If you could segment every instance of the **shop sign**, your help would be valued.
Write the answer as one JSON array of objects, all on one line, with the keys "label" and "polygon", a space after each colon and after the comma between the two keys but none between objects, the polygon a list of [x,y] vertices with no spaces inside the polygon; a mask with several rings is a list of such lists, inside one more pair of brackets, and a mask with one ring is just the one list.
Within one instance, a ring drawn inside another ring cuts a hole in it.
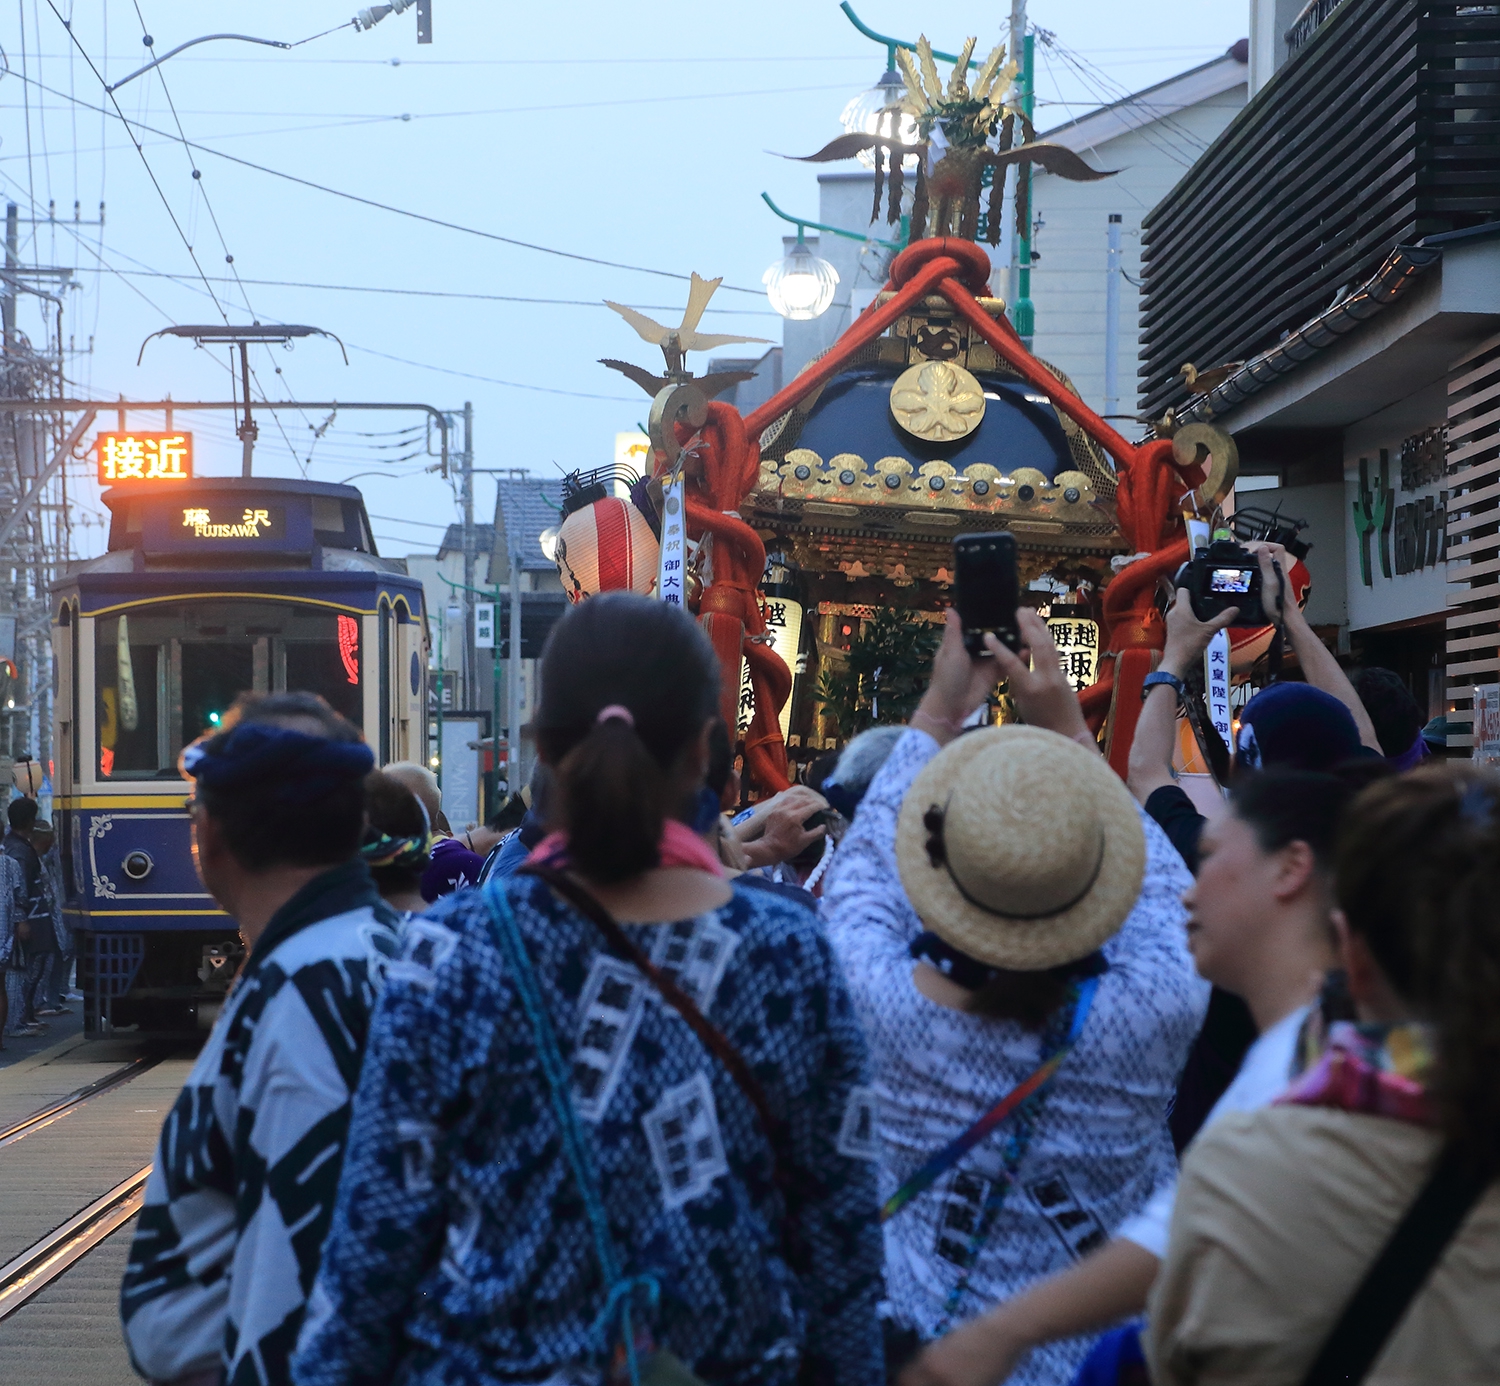
[{"label": "shop sign", "polygon": [[1493,765],[1500,764],[1500,684],[1477,685],[1472,688],[1473,699],[1472,758],[1475,762]]},{"label": "shop sign", "polygon": [[[1446,558],[1446,491],[1401,505],[1395,504],[1395,493],[1389,482],[1389,453],[1381,449],[1378,475],[1371,484],[1369,459],[1359,459],[1360,494],[1353,505],[1354,528],[1358,538],[1362,584],[1373,587],[1373,558],[1378,556],[1382,576],[1388,579],[1435,566]],[[1413,463],[1408,466],[1407,445],[1403,444],[1403,476],[1428,476]],[[1425,439],[1426,435],[1414,435],[1415,439]]]}]

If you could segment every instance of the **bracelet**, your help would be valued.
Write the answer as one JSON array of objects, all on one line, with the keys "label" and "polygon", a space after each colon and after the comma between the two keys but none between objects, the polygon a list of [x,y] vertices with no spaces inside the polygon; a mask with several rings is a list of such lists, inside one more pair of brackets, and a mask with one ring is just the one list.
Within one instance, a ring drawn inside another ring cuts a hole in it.
[{"label": "bracelet", "polygon": [[1184,682],[1174,674],[1163,670],[1158,670],[1147,675],[1143,681],[1142,688],[1142,697],[1143,701],[1148,697],[1151,689],[1156,686],[1168,686],[1174,689],[1179,701],[1186,697],[1186,688]]}]

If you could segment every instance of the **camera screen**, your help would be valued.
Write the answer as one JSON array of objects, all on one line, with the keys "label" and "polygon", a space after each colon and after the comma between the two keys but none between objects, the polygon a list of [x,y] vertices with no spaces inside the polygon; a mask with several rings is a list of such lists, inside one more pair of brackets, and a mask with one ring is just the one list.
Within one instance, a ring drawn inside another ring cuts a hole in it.
[{"label": "camera screen", "polygon": [[1210,592],[1217,594],[1243,594],[1249,592],[1253,570],[1235,567],[1221,567],[1212,569],[1210,581]]}]

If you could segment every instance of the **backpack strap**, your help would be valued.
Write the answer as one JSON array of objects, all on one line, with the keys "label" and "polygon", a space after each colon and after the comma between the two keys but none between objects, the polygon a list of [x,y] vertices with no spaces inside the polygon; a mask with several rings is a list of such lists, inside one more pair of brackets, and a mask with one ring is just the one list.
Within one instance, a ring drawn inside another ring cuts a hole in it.
[{"label": "backpack strap", "polygon": [[1430,1175],[1344,1309],[1303,1380],[1303,1386],[1354,1386],[1363,1381],[1472,1209],[1491,1182],[1494,1172],[1478,1173],[1453,1147],[1444,1148]]}]

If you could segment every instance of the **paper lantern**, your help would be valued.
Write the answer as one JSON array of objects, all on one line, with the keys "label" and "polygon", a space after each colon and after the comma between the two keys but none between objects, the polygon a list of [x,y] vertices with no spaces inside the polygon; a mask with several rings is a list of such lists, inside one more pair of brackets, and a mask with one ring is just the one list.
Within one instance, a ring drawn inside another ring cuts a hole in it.
[{"label": "paper lantern", "polygon": [[557,532],[555,559],[562,582],[571,602],[577,603],[602,591],[627,590],[650,596],[656,588],[659,548],[647,520],[630,501],[606,496],[567,515]]},{"label": "paper lantern", "polygon": [[[765,644],[782,659],[795,679],[798,673],[798,662],[804,608],[797,601],[781,597],[766,597],[763,602],[766,621]],[[741,660],[738,730],[741,735],[748,730],[755,711],[754,691],[747,661]],[[780,712],[779,721],[783,742],[789,734],[793,698],[789,695]]]},{"label": "paper lantern", "polygon": [[1054,614],[1047,621],[1047,627],[1057,648],[1064,673],[1076,693],[1093,684],[1097,680],[1100,632],[1098,625],[1088,617],[1062,613],[1079,609],[1065,606],[1053,607]]}]

